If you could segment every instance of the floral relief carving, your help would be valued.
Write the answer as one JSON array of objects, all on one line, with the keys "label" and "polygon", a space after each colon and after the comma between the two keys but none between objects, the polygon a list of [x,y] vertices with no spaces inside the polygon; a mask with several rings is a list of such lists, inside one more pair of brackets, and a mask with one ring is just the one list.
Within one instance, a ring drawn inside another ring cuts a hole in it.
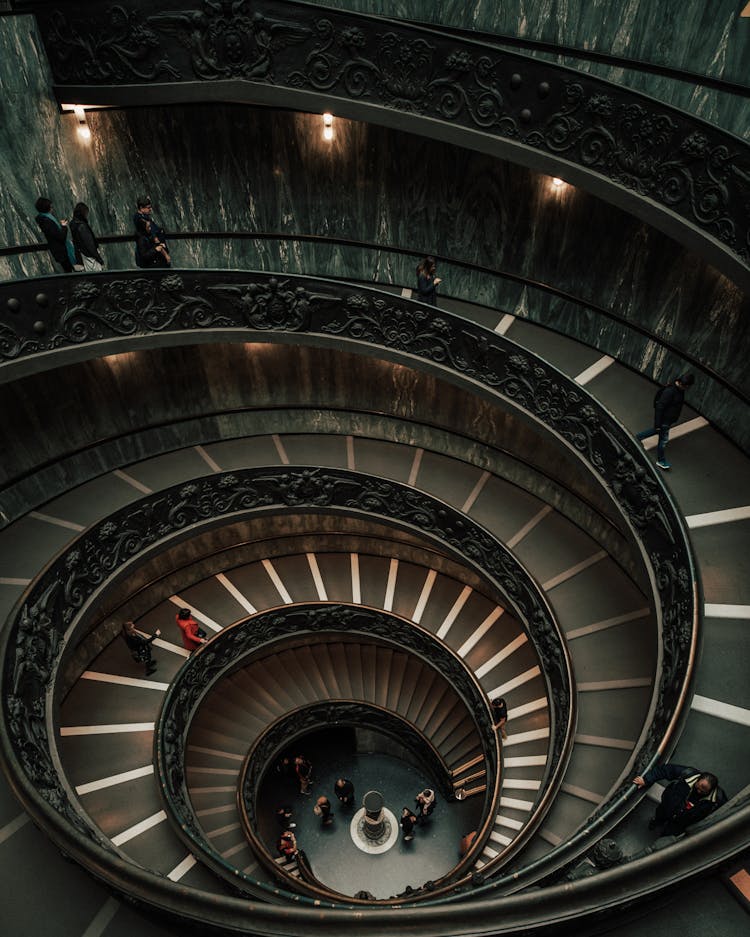
[{"label": "floral relief carving", "polygon": [[654,199],[689,216],[747,259],[750,233],[745,216],[745,232],[738,225],[739,217],[734,217],[733,199],[739,197],[747,204],[750,197],[750,156],[738,146],[732,149],[723,141],[710,141],[706,133],[690,128],[688,115],[678,116],[656,110],[653,104],[637,103],[609,94],[588,92],[581,82],[567,81],[559,109],[546,119],[543,127],[524,136],[524,142],[571,158],[644,196]]}]

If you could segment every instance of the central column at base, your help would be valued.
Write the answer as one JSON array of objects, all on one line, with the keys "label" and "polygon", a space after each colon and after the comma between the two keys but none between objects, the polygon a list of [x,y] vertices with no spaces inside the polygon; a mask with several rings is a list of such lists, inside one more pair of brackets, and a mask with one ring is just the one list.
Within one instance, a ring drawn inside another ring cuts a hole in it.
[{"label": "central column at base", "polygon": [[380,792],[374,791],[368,791],[364,796],[362,801],[364,810],[364,826],[363,831],[366,838],[370,840],[379,840],[383,835],[385,828],[384,797]]}]

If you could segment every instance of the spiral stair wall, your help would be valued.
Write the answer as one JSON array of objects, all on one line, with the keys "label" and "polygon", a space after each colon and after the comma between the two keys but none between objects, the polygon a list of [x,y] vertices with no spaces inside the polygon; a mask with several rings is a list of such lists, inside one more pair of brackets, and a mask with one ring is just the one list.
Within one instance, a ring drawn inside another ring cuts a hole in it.
[{"label": "spiral stair wall", "polygon": [[[430,494],[480,522],[511,547],[543,589],[565,633],[577,681],[578,722],[569,764],[551,810],[515,862],[515,869],[540,859],[586,825],[632,770],[631,756],[649,723],[653,688],[659,665],[657,619],[646,595],[643,574],[628,564],[622,543],[606,531],[608,518],[599,518],[598,541],[550,503],[468,458],[452,457],[385,432],[380,439],[357,430],[359,414],[351,413],[352,432],[258,433],[219,441],[211,434],[168,452],[142,450],[138,461],[124,454],[115,467],[26,512],[0,532],[4,563],[1,597],[7,612],[40,570],[85,529],[142,496],[213,473],[255,465],[337,467],[395,479]],[[480,872],[520,835],[545,772],[549,716],[539,671],[513,615],[455,569],[434,568],[401,542],[378,547],[361,534],[341,550],[317,547],[313,533],[304,545],[276,545],[241,565],[226,563],[209,577],[199,566],[165,571],[119,607],[148,632],[172,620],[176,605],[189,604],[213,633],[254,612],[287,604],[335,599],[394,612],[429,629],[470,666],[488,696],[503,693],[510,701],[510,737],[503,747],[502,797],[492,833],[474,867]],[[705,604],[704,651],[694,681],[695,691],[674,758],[681,762],[720,765],[721,780],[733,796],[748,783],[742,761],[750,722],[743,683],[747,644],[742,624],[748,604],[744,555],[747,519],[741,504],[750,474],[746,457],[696,412],[688,411],[672,445],[682,464],[668,482],[687,522],[703,584]],[[142,680],[116,643],[107,643],[104,634],[80,665],[60,710],[59,752],[63,766],[86,811],[124,855],[189,890],[224,895],[224,886],[186,852],[162,813],[150,762],[153,732],[165,686],[184,658],[170,640],[159,641],[159,677]],[[99,918],[107,935],[135,917],[61,858],[30,825],[3,784],[0,848],[13,848],[14,924],[24,933],[32,868],[44,867],[53,901],[58,895],[60,933],[80,933]],[[445,301],[444,307],[485,323],[496,314],[496,329],[576,379],[631,430],[637,429],[653,395],[653,383],[592,348],[494,310]],[[197,739],[188,765],[208,838],[256,873],[255,863],[228,813],[224,788],[234,780],[241,748],[223,735]],[[341,674],[341,653],[317,682],[319,692],[330,673]],[[139,730],[117,731],[123,712]],[[365,682],[365,669],[348,675],[352,691],[360,678]],[[225,698],[225,706],[244,705],[245,698]],[[640,842],[625,823],[625,842]],[[63,902],[62,891],[76,895],[76,902]]]}]

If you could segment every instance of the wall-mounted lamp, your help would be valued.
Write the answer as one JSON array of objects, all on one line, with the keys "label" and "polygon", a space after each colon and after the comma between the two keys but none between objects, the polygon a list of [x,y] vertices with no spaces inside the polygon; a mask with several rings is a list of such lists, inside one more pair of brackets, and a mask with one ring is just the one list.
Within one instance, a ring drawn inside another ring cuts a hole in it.
[{"label": "wall-mounted lamp", "polygon": [[561,179],[557,177],[556,177],[552,179],[552,184],[555,188],[559,188],[565,185],[564,181]]},{"label": "wall-mounted lamp", "polygon": [[333,115],[329,113],[323,113],[323,120],[324,127],[323,132],[323,138],[328,141],[333,140]]},{"label": "wall-mounted lamp", "polygon": [[91,131],[87,124],[85,112],[84,108],[79,105],[74,105],[74,112],[78,123],[77,132],[80,138],[86,141],[91,140]]}]

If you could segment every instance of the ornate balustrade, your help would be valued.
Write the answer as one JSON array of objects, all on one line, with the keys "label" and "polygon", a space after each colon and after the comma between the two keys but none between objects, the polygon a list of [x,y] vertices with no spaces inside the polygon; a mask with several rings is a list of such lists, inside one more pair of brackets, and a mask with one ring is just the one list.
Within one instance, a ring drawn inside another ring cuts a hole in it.
[{"label": "ornate balustrade", "polygon": [[[17,310],[13,362],[62,361],[69,355],[87,357],[115,347],[137,347],[169,332],[187,332],[176,340],[302,341],[387,357],[433,371],[494,401],[519,409],[579,458],[607,491],[640,545],[652,579],[660,626],[661,670],[652,705],[653,718],[633,757],[633,770],[643,772],[673,740],[689,684],[697,635],[697,585],[686,533],[672,501],[639,446],[617,422],[577,384],[498,334],[453,316],[374,291],[304,278],[279,278],[258,274],[183,271],[50,280],[42,297],[39,281],[24,284]],[[465,516],[413,490],[338,470],[268,469],[213,476],[151,496],[89,529],[44,572],[27,591],[3,640],[3,695],[7,703],[2,747],[18,793],[57,842],[88,867],[109,868],[113,880],[142,898],[181,913],[164,886],[152,886],[123,862],[77,812],[50,749],[55,719],[46,695],[66,644],[85,623],[99,590],[160,544],[239,512],[313,508],[368,513],[414,527],[490,577],[529,628],[555,699],[554,711],[570,713],[572,701],[558,693],[571,682],[548,609],[505,548]],[[579,836],[508,880],[468,884],[451,898],[522,885],[570,858],[618,818],[635,791],[625,783],[598,811]],[[557,764],[563,764],[567,741],[561,720],[555,719],[550,734]],[[205,920],[190,902],[190,915]]]},{"label": "ornate balustrade", "polygon": [[[267,853],[266,848],[258,835],[258,799],[264,777],[284,750],[301,737],[325,727],[350,726],[367,729],[388,736],[414,754],[446,801],[455,799],[450,770],[429,740],[403,716],[371,704],[336,700],[304,707],[286,715],[269,726],[249,751],[240,774],[239,785],[241,813],[244,831],[255,853],[267,870],[278,876],[288,878]],[[481,850],[477,842],[471,856],[465,857],[444,881],[430,883],[437,887],[459,877],[463,869],[469,866]],[[494,789],[494,796],[485,798],[484,816],[494,817],[499,787],[488,775],[488,792],[491,784]],[[341,900],[342,896],[332,891],[317,879],[308,883],[312,886],[310,893],[318,897],[322,894],[333,900]],[[491,752],[496,734],[490,725],[484,743]],[[417,897],[413,889],[408,897]],[[481,844],[487,841],[486,831]]]},{"label": "ornate balustrade", "polygon": [[[185,754],[190,725],[207,693],[231,672],[249,664],[259,653],[272,654],[291,638],[317,639],[328,638],[372,640],[407,650],[437,672],[450,686],[474,720],[486,764],[488,780],[482,821],[472,853],[436,886],[444,885],[465,869],[484,844],[492,828],[500,786],[500,749],[485,695],[460,658],[422,628],[395,615],[360,606],[326,603],[316,603],[277,608],[254,616],[224,630],[185,663],[167,691],[156,730],[155,759],[167,813],[188,848],[214,870],[240,888],[247,883],[251,894],[259,883],[227,862],[203,835],[191,803],[185,775]],[[277,753],[299,731],[310,731],[318,718],[324,724],[333,720],[344,703],[332,702],[304,709],[293,716],[294,734],[285,718],[271,725],[254,746],[250,763],[245,766],[241,798],[252,829],[255,818],[254,798],[261,776]],[[436,751],[412,728],[411,733],[447,797],[451,788],[449,771]],[[560,743],[550,755],[553,776],[560,777],[557,761],[563,756],[573,727],[565,724],[564,710],[556,706],[553,717]],[[367,721],[367,714],[374,707],[360,704],[356,712],[349,707],[349,721]],[[546,655],[565,656],[551,634],[542,643]],[[570,685],[562,688],[562,698],[571,704]],[[526,575],[525,592],[535,591]],[[337,482],[332,476],[323,483],[324,487]],[[536,802],[544,801],[542,790]],[[399,714],[384,714],[393,719]]]},{"label": "ornate balustrade", "polygon": [[[13,775],[19,794],[35,815],[42,814],[44,827],[65,843],[74,835],[84,864],[98,866],[113,849],[78,811],[76,799],[60,771],[55,750],[55,674],[94,615],[96,604],[108,584],[120,580],[143,558],[174,541],[193,535],[202,527],[254,512],[315,510],[369,516],[413,529],[485,576],[521,620],[530,624],[530,639],[539,655],[551,705],[548,771],[538,809],[543,813],[566,765],[571,743],[574,709],[570,664],[556,622],[536,585],[512,554],[494,537],[458,511],[406,486],[337,469],[295,468],[264,468],[209,476],[160,492],[118,511],[83,534],[46,569],[23,598],[12,625],[3,635],[3,696],[8,705],[2,736],[4,757]],[[191,669],[180,682],[181,715],[162,727],[160,744],[178,747],[188,724],[183,719],[205,690],[207,675],[219,667],[214,651],[204,657],[205,669]],[[165,769],[174,778],[173,790],[180,790],[179,764],[171,759]],[[228,659],[242,630],[237,627],[227,634]],[[489,714],[476,716],[486,733]],[[469,678],[455,674],[459,690]],[[265,627],[272,632],[279,624],[269,620]],[[494,772],[498,756],[489,765]]]},{"label": "ornate balustrade", "polygon": [[241,0],[233,4],[194,0],[49,2],[45,0],[14,0],[14,8],[36,13],[59,99],[84,104],[142,104],[223,98],[310,110],[332,110],[343,116],[383,123],[459,142],[568,178],[633,211],[701,252],[745,289],[750,285],[750,220],[746,209],[750,187],[750,148],[747,143],[695,117],[627,89],[551,63],[437,31],[380,18],[281,0]]}]

